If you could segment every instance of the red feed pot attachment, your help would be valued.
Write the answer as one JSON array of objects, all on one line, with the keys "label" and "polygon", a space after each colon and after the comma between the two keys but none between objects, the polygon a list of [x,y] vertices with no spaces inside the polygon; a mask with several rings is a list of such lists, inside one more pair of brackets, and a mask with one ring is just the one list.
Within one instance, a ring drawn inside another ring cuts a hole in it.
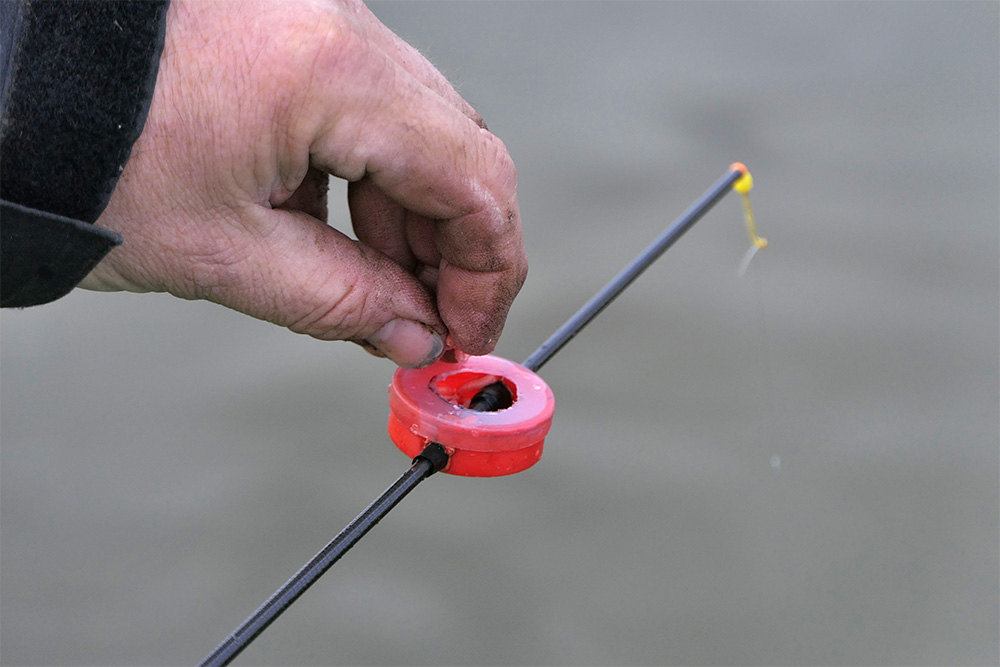
[{"label": "red feed pot attachment", "polygon": [[419,483],[436,472],[473,477],[491,477],[514,474],[533,466],[541,456],[545,437],[551,426],[555,403],[552,391],[536,372],[723,197],[733,188],[742,195],[751,245],[740,271],[767,242],[757,236],[748,197],[753,180],[744,165],[736,163],[637,257],[595,295],[521,364],[495,356],[470,357],[450,350],[446,359],[422,369],[397,369],[389,386],[389,438],[413,461],[410,468],[276,592],[200,664],[205,665],[227,665]]},{"label": "red feed pot attachment", "polygon": [[[398,369],[394,374],[389,389],[389,436],[399,449],[412,458],[417,457],[432,441],[441,445],[448,455],[448,461],[440,471],[451,474],[474,477],[489,477],[513,474],[531,467],[541,458],[544,439],[550,428],[555,404],[553,393],[541,377],[519,364],[493,355],[465,358],[455,362],[441,361],[422,369]],[[493,402],[484,409],[477,404],[477,397],[494,395]]]}]

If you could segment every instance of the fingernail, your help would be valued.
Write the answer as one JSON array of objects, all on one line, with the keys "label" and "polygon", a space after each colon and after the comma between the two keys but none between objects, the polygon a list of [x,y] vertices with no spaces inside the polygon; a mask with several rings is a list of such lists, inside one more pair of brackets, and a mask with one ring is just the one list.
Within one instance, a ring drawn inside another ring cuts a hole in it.
[{"label": "fingernail", "polygon": [[441,336],[424,325],[414,321],[395,318],[366,340],[383,354],[404,368],[418,368],[426,366],[436,361],[444,351],[444,343]]}]

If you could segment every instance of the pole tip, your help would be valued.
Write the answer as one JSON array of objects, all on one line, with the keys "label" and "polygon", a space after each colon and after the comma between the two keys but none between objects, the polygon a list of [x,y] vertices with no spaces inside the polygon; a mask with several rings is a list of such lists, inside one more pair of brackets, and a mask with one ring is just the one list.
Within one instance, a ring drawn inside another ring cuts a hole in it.
[{"label": "pole tip", "polygon": [[733,189],[742,194],[748,193],[751,189],[753,185],[753,180],[751,175],[746,166],[742,163],[738,162],[734,162],[730,167],[732,171],[736,171],[742,174],[733,184]]}]

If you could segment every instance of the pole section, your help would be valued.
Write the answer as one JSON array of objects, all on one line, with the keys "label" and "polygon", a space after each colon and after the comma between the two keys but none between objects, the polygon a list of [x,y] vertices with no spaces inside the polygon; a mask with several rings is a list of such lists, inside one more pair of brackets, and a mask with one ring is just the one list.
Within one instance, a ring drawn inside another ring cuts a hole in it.
[{"label": "pole section", "polygon": [[730,190],[735,182],[746,172],[733,168],[713,185],[649,246],[582,307],[521,364],[535,373],[583,328],[601,312],[647,268],[668,249]]},{"label": "pole section", "polygon": [[414,461],[410,469],[402,475],[297,573],[223,642],[201,663],[201,667],[227,665],[296,600],[397,504],[422,481],[444,466],[447,461],[447,454],[439,444],[431,443]]}]

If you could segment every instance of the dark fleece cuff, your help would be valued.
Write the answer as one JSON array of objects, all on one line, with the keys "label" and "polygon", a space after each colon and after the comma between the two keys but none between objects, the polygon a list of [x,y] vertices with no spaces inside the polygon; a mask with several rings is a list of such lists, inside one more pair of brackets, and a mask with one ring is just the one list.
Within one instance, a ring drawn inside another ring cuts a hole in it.
[{"label": "dark fleece cuff", "polygon": [[[31,305],[48,302],[72,288],[121,238],[92,226],[106,206],[147,116],[164,41],[167,0],[117,1],[28,0],[21,3],[6,59],[0,111],[0,197],[20,207],[3,206],[0,229],[3,305]],[[26,266],[47,267],[40,274],[55,276],[56,282],[73,281],[67,289],[32,291],[18,281],[40,273],[22,270]],[[19,295],[16,302],[7,293]]]},{"label": "dark fleece cuff", "polygon": [[3,199],[85,222],[94,222],[104,209],[144,123],[152,95],[165,28],[166,2],[73,2],[45,0],[26,3],[22,10],[20,30],[14,45],[3,121],[0,127],[0,183]]},{"label": "dark fleece cuff", "polygon": [[88,274],[111,249],[123,241],[119,235],[94,225],[0,200],[0,214],[3,220],[0,248],[0,307],[24,307],[53,301],[67,294]]}]

